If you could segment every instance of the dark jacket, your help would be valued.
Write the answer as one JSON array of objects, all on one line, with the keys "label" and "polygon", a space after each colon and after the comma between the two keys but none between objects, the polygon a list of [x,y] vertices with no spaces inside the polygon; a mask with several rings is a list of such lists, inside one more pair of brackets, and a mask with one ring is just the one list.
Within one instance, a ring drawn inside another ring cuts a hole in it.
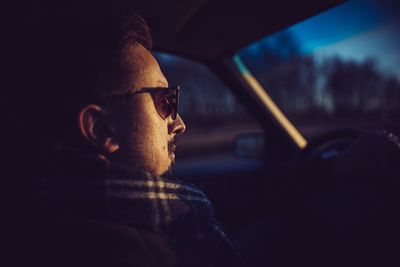
[{"label": "dark jacket", "polygon": [[[148,231],[134,227],[128,227],[120,224],[86,220],[73,220],[69,219],[57,220],[44,216],[32,223],[31,221],[29,227],[23,230],[24,234],[24,242],[20,245],[19,250],[23,252],[21,257],[16,259],[16,266],[93,266],[101,267],[112,266],[138,266],[142,267],[163,266],[184,266],[190,256],[185,255],[185,253],[175,251],[166,239],[152,231]],[[190,262],[190,265],[196,262]]]},{"label": "dark jacket", "polygon": [[80,157],[68,162],[72,168],[60,176],[46,177],[37,177],[33,202],[34,209],[30,210],[24,221],[29,222],[19,233],[21,243],[15,248],[23,252],[28,256],[18,259],[25,264],[40,266],[242,266],[241,259],[229,239],[214,218],[211,204],[205,195],[197,188],[181,181],[158,177],[139,171],[130,169],[125,166],[109,165],[92,158]]}]

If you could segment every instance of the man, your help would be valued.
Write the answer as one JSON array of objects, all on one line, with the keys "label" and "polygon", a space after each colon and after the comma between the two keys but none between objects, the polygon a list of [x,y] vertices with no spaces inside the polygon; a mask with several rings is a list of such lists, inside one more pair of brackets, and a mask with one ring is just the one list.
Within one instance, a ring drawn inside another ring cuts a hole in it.
[{"label": "man", "polygon": [[241,261],[230,241],[213,217],[211,204],[205,195],[195,187],[175,179],[171,175],[171,166],[174,161],[175,137],[185,132],[185,125],[177,112],[179,88],[170,86],[150,52],[151,40],[149,29],[141,17],[134,16],[126,20],[121,28],[121,23],[96,25],[90,22],[86,24],[70,16],[67,11],[60,10],[46,16],[48,20],[41,26],[40,45],[31,45],[30,49],[38,53],[27,64],[34,67],[28,80],[33,84],[20,100],[21,107],[19,116],[24,117],[24,128],[31,129],[29,136],[21,129],[19,139],[22,145],[28,147],[22,157],[31,180],[33,197],[29,201],[24,220],[20,238],[22,246],[19,250],[30,252],[22,260],[49,266],[183,266],[241,266]]}]

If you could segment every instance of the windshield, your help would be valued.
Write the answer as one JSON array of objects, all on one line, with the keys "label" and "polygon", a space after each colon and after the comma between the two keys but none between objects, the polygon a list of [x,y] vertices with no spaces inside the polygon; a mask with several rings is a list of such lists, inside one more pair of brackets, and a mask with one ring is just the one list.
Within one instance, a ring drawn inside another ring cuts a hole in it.
[{"label": "windshield", "polygon": [[237,54],[275,102],[306,138],[310,138],[314,136],[333,129],[351,127],[367,129],[376,128],[384,128],[399,133],[400,127],[400,30],[399,5],[393,1],[353,0],[260,40],[242,49]]}]

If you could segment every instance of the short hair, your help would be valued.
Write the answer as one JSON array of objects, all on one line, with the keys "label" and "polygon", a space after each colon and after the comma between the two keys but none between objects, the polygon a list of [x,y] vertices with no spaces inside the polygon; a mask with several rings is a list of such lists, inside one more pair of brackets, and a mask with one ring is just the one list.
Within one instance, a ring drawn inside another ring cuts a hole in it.
[{"label": "short hair", "polygon": [[21,51],[23,56],[22,61],[19,65],[19,75],[23,81],[18,85],[19,89],[13,96],[16,104],[19,108],[15,113],[11,112],[16,126],[15,132],[19,134],[13,137],[19,140],[25,139],[20,149],[36,151],[34,153],[48,153],[48,149],[59,135],[68,135],[72,128],[76,126],[76,116],[79,109],[90,101],[112,90],[118,90],[125,83],[128,78],[126,74],[127,62],[123,62],[122,58],[125,47],[136,43],[140,44],[149,51],[152,49],[152,40],[149,28],[143,17],[136,15],[120,19],[115,19],[91,21],[63,12],[54,11],[42,16],[37,20],[26,26],[26,31],[33,31],[26,36],[32,36],[26,42],[25,51]]},{"label": "short hair", "polygon": [[140,44],[149,51],[151,51],[152,47],[152,40],[150,30],[144,18],[136,14],[130,17],[126,17],[123,29],[123,33],[124,31],[123,40],[125,41],[125,45],[134,42],[134,43],[138,43]]}]

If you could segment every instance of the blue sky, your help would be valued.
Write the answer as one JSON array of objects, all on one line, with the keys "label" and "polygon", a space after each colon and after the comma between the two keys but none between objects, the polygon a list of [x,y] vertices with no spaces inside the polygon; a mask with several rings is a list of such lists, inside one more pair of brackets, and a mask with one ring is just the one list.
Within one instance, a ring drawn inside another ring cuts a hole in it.
[{"label": "blue sky", "polygon": [[302,53],[307,54],[313,54],[318,59],[335,55],[348,59],[362,61],[371,58],[375,59],[381,69],[385,72],[391,73],[400,78],[400,22],[398,5],[393,1],[359,0],[354,0],[343,4],[335,8],[298,24],[289,29],[296,36],[300,43]]},{"label": "blue sky", "polygon": [[353,0],[305,21],[291,27],[291,31],[296,35],[300,42],[304,44],[303,49],[306,51],[312,51],[317,48],[334,43],[361,33],[382,24],[386,23],[391,18],[386,15],[385,9],[380,5],[374,4],[374,1],[358,0]]},{"label": "blue sky", "polygon": [[[296,38],[300,46],[299,48],[302,54],[312,54],[318,60],[322,60],[327,57],[338,56],[350,60],[363,61],[367,59],[373,59],[377,62],[378,66],[383,72],[396,75],[400,80],[400,4],[395,3],[399,0],[352,0],[311,18],[297,24],[288,29]],[[272,41],[278,34],[269,36],[266,40]],[[257,49],[257,46],[249,46],[249,49]]]}]

